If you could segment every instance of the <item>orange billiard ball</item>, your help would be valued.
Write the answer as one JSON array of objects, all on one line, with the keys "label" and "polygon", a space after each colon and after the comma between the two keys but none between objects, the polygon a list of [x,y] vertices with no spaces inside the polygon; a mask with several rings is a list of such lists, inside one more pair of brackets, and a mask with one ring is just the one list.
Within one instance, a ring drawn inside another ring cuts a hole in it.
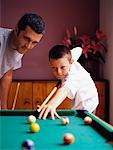
[{"label": "orange billiard ball", "polygon": [[38,132],[39,132],[40,128],[39,124],[37,123],[31,123],[30,128],[31,132],[35,133]]},{"label": "orange billiard ball", "polygon": [[87,115],[84,119],[84,124],[88,125],[92,123],[92,118],[88,116]]},{"label": "orange billiard ball", "polygon": [[64,126],[65,125],[69,124],[69,118],[66,116],[65,116],[61,118],[61,122]]},{"label": "orange billiard ball", "polygon": [[63,139],[65,144],[72,144],[75,140],[75,138],[73,134],[71,133],[67,133],[65,134]]}]

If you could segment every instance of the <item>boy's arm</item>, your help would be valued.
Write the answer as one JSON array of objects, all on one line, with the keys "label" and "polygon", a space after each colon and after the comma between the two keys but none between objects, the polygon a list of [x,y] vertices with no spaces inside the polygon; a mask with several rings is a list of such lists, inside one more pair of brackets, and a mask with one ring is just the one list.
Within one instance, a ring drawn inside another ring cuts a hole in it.
[{"label": "boy's arm", "polygon": [[4,75],[0,80],[0,97],[1,109],[7,109],[7,103],[8,93],[11,85],[12,79],[12,72],[14,71],[10,70],[9,71],[4,74]]},{"label": "boy's arm", "polygon": [[72,58],[74,61],[77,61],[81,55],[82,53],[82,48],[81,47],[78,47],[74,48],[71,50]]},{"label": "boy's arm", "polygon": [[52,98],[49,102],[49,103],[44,106],[41,111],[39,115],[39,119],[41,119],[41,118],[45,120],[48,115],[49,112],[51,116],[51,119],[55,120],[53,119],[55,119],[54,115],[56,115],[58,117],[56,113],[56,109],[63,101],[67,96],[69,91],[69,89],[64,87],[62,87],[58,88],[58,89]]}]

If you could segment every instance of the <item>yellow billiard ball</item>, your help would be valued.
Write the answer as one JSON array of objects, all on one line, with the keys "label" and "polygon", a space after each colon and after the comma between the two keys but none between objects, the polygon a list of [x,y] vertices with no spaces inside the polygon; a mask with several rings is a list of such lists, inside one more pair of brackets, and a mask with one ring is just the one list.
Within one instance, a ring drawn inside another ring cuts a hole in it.
[{"label": "yellow billiard ball", "polygon": [[39,124],[37,123],[31,123],[30,128],[31,132],[35,133],[38,132],[39,132],[40,128]]}]

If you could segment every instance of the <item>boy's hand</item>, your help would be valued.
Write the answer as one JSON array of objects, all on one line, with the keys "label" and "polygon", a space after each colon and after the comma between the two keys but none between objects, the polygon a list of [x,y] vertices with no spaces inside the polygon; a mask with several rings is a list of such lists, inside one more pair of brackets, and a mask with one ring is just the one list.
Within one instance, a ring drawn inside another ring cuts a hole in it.
[{"label": "boy's hand", "polygon": [[45,120],[50,112],[50,116],[52,120],[55,120],[55,116],[60,119],[62,118],[57,114],[56,109],[54,105],[48,103],[48,104],[43,107],[39,115],[39,119],[44,119]]},{"label": "boy's hand", "polygon": [[56,109],[63,101],[67,96],[67,95],[69,91],[69,89],[64,87],[59,87],[61,88],[58,88],[56,92],[53,96],[51,100],[50,100],[48,104],[46,104],[41,108],[39,112],[40,112],[39,117],[39,119],[44,119],[44,121],[50,112],[51,119],[53,119],[54,121],[55,117],[55,116],[60,119],[61,117],[56,113]]}]

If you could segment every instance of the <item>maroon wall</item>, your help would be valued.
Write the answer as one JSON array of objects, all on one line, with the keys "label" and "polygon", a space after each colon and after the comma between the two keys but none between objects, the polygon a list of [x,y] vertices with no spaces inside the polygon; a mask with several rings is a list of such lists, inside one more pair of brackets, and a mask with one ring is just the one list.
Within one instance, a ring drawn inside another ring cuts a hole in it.
[{"label": "maroon wall", "polygon": [[46,23],[46,33],[44,37],[37,47],[26,54],[23,59],[23,68],[19,69],[14,72],[14,79],[54,79],[54,78],[49,67],[48,56],[48,52],[51,47],[57,44],[60,44],[62,40],[65,33],[66,28],[68,28],[72,31],[74,25],[76,25],[79,31],[79,35],[84,33],[89,34],[93,34],[98,27],[99,25],[99,0],[45,0],[47,1],[39,0],[0,0],[2,1],[1,14],[1,25],[4,27],[14,28],[20,16],[27,12],[31,12],[40,14],[44,19]]},{"label": "maroon wall", "polygon": [[0,27],[1,25],[1,0],[0,1]]}]

